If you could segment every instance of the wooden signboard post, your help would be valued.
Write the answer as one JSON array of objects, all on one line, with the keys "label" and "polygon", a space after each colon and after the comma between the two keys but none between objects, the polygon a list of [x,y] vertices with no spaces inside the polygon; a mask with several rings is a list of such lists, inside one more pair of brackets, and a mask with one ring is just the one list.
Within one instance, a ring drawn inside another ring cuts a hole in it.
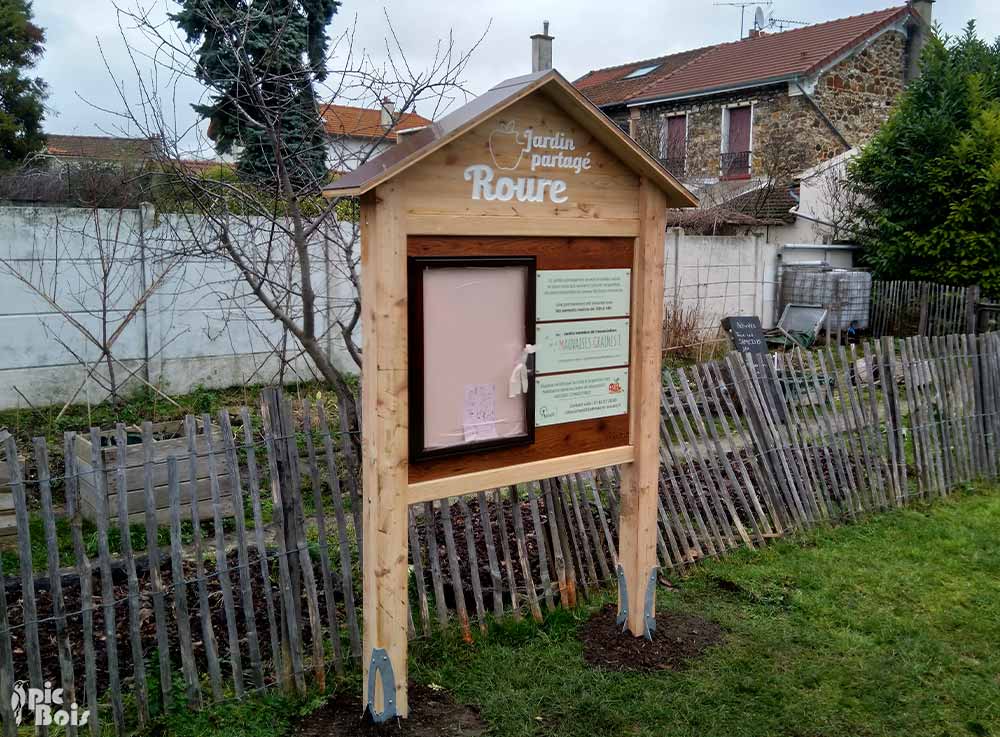
[{"label": "wooden signboard post", "polygon": [[364,649],[366,704],[376,721],[407,714],[407,505],[611,465],[621,464],[620,605],[629,632],[646,635],[646,588],[655,565],[665,209],[695,205],[693,196],[553,70],[509,80],[423,130],[405,136],[394,148],[327,187],[327,196],[360,196],[363,351]]}]

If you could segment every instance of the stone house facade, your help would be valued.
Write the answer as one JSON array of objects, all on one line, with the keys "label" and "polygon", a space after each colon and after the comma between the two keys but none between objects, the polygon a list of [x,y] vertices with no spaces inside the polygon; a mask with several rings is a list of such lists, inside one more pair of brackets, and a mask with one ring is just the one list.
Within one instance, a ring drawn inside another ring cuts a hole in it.
[{"label": "stone house facade", "polygon": [[[776,206],[779,215],[795,204],[783,183],[794,180],[796,174],[868,141],[886,120],[896,98],[917,69],[916,60],[929,32],[932,0],[912,0],[907,5],[777,33],[755,30],[744,40],[590,72],[574,84],[702,198],[705,206],[715,206],[765,184],[782,183],[775,191],[785,202]],[[770,198],[750,198],[759,205]]]}]

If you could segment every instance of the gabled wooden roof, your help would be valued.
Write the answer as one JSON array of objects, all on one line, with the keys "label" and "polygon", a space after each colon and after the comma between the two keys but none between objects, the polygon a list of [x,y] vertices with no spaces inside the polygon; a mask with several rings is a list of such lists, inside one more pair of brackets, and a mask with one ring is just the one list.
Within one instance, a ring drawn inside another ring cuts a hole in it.
[{"label": "gabled wooden roof", "polygon": [[665,193],[670,207],[691,207],[697,205],[697,199],[655,159],[624,133],[557,71],[549,70],[507,80],[420,131],[409,135],[382,154],[327,186],[323,193],[329,197],[360,195],[384,183],[467,132],[490,116],[502,111],[519,100],[539,91],[546,95],[625,164],[638,174],[647,178]]}]

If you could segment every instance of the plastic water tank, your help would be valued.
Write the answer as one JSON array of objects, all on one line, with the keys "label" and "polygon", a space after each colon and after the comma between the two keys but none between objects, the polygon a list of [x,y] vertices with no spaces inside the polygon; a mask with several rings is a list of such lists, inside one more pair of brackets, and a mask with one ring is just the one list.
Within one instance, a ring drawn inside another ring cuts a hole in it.
[{"label": "plastic water tank", "polygon": [[858,330],[868,330],[871,298],[872,280],[871,273],[863,270],[826,267],[788,265],[783,269],[781,284],[781,300],[782,308],[789,303],[825,306],[829,309],[827,330],[847,330],[853,323]]}]

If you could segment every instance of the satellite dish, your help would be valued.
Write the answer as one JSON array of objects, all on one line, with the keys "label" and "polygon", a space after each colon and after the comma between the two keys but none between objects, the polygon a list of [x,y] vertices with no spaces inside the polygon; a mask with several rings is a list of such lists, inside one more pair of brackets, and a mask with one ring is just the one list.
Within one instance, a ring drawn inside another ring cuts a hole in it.
[{"label": "satellite dish", "polygon": [[765,18],[764,13],[761,7],[757,5],[755,12],[754,21],[754,25],[755,29],[760,30],[764,28],[765,24]]}]

